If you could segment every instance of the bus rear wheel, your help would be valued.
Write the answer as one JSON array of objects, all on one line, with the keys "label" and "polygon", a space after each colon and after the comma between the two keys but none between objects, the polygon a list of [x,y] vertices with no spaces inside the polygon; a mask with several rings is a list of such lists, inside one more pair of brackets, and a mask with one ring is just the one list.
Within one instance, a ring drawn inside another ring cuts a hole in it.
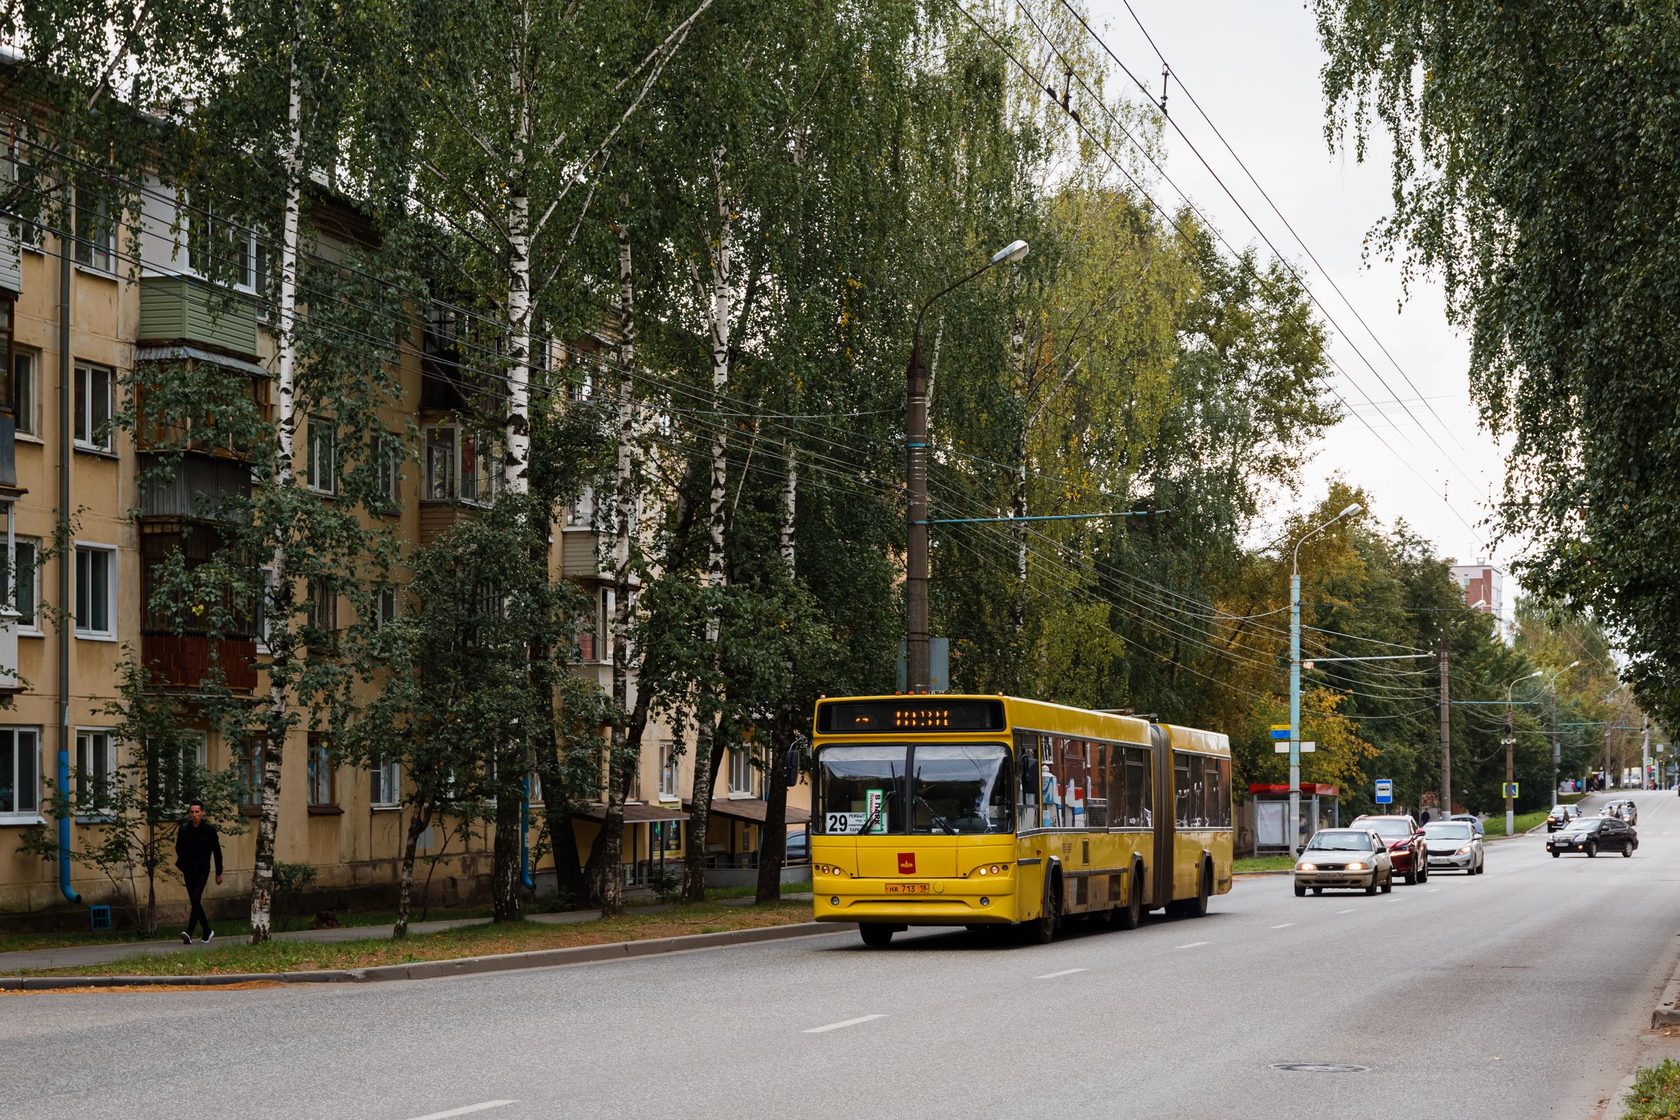
[{"label": "bus rear wheel", "polygon": [[1134,867],[1130,875],[1130,892],[1128,904],[1111,912],[1111,923],[1116,928],[1124,930],[1135,930],[1141,923],[1143,912],[1143,886],[1141,869]]},{"label": "bus rear wheel", "polygon": [[881,948],[889,945],[895,931],[892,925],[884,923],[860,922],[859,930],[861,938],[865,945],[874,948]]}]

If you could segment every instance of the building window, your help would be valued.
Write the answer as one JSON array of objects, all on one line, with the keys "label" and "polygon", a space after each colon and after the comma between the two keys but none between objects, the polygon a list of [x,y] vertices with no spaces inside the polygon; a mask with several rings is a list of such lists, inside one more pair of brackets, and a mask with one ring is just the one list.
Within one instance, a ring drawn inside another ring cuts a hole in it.
[{"label": "building window", "polygon": [[263,799],[265,761],[265,738],[260,735],[246,735],[241,742],[238,761],[242,806],[246,808],[260,807]]},{"label": "building window", "polygon": [[40,387],[39,383],[40,363],[39,353],[23,350],[14,350],[12,358],[12,383],[13,403],[16,415],[16,431],[21,434],[38,436],[40,425]]},{"label": "building window", "polygon": [[335,581],[326,577],[314,577],[309,581],[306,625],[311,634],[305,641],[331,645],[337,628],[337,591]]},{"label": "building window", "polygon": [[734,794],[751,794],[753,790],[754,765],[750,748],[740,747],[729,750],[729,793]]},{"label": "building window", "polygon": [[200,794],[199,783],[208,767],[208,748],[207,735],[203,732],[185,731],[182,736],[188,741],[183,743],[179,755],[171,752],[162,755],[155,760],[152,800],[155,807],[164,812],[183,811],[189,799]]},{"label": "building window", "polygon": [[309,737],[307,772],[307,804],[313,807],[335,806],[337,802],[331,751],[328,739],[320,733],[311,733]]},{"label": "building window", "polygon": [[382,585],[374,589],[371,598],[371,616],[374,629],[381,630],[396,621],[397,615],[397,588],[389,585]]},{"label": "building window", "polygon": [[76,761],[75,790],[77,815],[98,815],[109,811],[113,779],[116,769],[116,746],[114,736],[107,730],[78,730],[76,736]]},{"label": "building window", "polygon": [[661,800],[675,800],[679,798],[679,759],[676,743],[670,740],[660,742],[660,782],[659,791]]},{"label": "building window", "polygon": [[93,193],[77,189],[74,213],[75,257],[77,264],[109,273],[113,271],[114,249],[114,226],[110,216],[110,205],[108,199],[84,200],[84,195]]},{"label": "building window", "polygon": [[189,266],[200,277],[230,284],[248,293],[255,290],[257,280],[256,269],[257,248],[255,234],[216,216],[209,205],[190,207],[188,218],[188,244]]},{"label": "building window", "polygon": [[110,453],[114,447],[111,419],[113,413],[114,376],[111,370],[103,367],[77,363],[75,370],[75,405],[73,441],[77,449]]},{"label": "building window", "polygon": [[396,806],[400,803],[400,765],[395,759],[381,759],[369,768],[370,782],[370,805],[376,808],[384,808]]},{"label": "building window", "polygon": [[39,541],[34,538],[17,537],[14,541],[14,552],[11,566],[12,578],[12,605],[18,616],[17,623],[20,631],[37,634],[41,632],[37,612],[40,592]]},{"label": "building window", "polygon": [[543,789],[541,775],[534,771],[527,777],[527,800],[532,805],[539,805],[544,804]]},{"label": "building window", "polygon": [[426,460],[425,467],[425,498],[429,500],[452,500],[455,495],[456,461],[455,442],[456,432],[453,427],[429,427],[425,433]]},{"label": "building window", "polygon": [[488,505],[500,490],[500,478],[488,449],[488,441],[455,425],[436,425],[425,428],[425,499],[435,501],[459,500],[478,505]]},{"label": "building window", "polygon": [[308,423],[306,483],[309,488],[319,493],[330,494],[336,493],[336,462],[337,450],[336,427],[331,421],[311,416]]},{"label": "building window", "polygon": [[116,595],[117,555],[115,549],[107,546],[77,544],[75,550],[75,575],[74,608],[75,628],[78,638],[115,639],[114,607]]},{"label": "building window", "polygon": [[37,820],[39,815],[40,765],[39,733],[37,729],[16,728],[0,728],[0,819],[18,819]]},{"label": "building window", "polygon": [[272,629],[274,622],[274,606],[276,590],[276,581],[274,571],[271,567],[263,567],[261,571],[261,592],[258,601],[254,628],[259,652],[269,652]]},{"label": "building window", "polygon": [[380,439],[377,445],[377,484],[379,492],[388,505],[388,512],[396,512],[400,505],[400,489],[402,461],[402,449],[395,437],[386,436]]}]

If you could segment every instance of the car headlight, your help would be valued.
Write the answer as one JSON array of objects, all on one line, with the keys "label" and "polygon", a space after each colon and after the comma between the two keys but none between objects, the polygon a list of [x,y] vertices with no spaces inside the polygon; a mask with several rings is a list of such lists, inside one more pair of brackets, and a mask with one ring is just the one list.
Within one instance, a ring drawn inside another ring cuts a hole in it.
[{"label": "car headlight", "polygon": [[1360,871],[1367,870],[1368,866],[1365,862],[1357,861],[1346,864],[1347,870],[1354,871]]},{"label": "car headlight", "polygon": [[1309,862],[1298,863],[1296,870],[1299,871],[1305,871],[1309,872],[1317,870],[1317,865]]},{"label": "car headlight", "polygon": [[1471,846],[1467,845],[1458,849],[1455,854],[1461,856],[1473,854]]}]

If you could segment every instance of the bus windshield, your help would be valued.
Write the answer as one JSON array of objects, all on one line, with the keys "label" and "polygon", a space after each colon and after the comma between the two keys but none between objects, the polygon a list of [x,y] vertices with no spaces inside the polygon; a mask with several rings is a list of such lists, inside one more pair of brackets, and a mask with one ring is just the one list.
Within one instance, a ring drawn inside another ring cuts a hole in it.
[{"label": "bus windshield", "polygon": [[907,745],[829,746],[818,752],[821,833],[833,835],[937,834],[945,835],[1011,832],[1009,753],[1001,744],[922,744],[913,749]]}]

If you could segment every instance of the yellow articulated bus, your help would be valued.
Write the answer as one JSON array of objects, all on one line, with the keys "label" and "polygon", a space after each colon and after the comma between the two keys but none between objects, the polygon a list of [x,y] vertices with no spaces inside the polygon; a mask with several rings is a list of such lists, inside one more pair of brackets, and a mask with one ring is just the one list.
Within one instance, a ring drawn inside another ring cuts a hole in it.
[{"label": "yellow articulated bus", "polygon": [[1098,915],[1117,928],[1134,928],[1145,911],[1164,908],[1189,916],[1205,915],[1211,895],[1228,893],[1232,884],[1231,759],[1226,735],[1006,696],[916,695],[819,699],[814,720],[814,814],[811,853],[816,920],[858,923],[865,944],[882,947],[908,926],[1021,927],[1034,942],[1049,942],[1067,915]]}]

